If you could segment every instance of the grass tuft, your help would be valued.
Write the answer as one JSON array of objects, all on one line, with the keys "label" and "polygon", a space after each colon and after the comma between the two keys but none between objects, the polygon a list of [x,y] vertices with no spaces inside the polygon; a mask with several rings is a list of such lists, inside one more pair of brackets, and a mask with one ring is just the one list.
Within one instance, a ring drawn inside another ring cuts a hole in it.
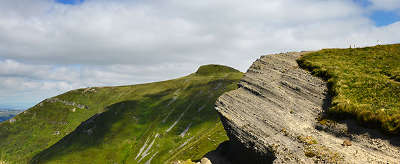
[{"label": "grass tuft", "polygon": [[311,136],[298,136],[297,139],[302,143],[307,144],[305,145],[310,145],[317,144],[317,140],[316,140]]}]

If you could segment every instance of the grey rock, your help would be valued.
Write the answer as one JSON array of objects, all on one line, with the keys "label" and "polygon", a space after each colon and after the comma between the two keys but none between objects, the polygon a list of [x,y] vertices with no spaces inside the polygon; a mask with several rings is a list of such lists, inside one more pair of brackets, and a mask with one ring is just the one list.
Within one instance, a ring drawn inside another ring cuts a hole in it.
[{"label": "grey rock", "polygon": [[[82,109],[89,109],[88,106],[80,104],[77,104],[77,103],[64,100],[62,100],[58,98],[50,98],[45,100],[43,100],[49,103],[54,103],[58,102],[63,104],[65,105],[72,106]],[[43,104],[42,102],[39,104]],[[43,105],[38,105],[41,106]]]},{"label": "grey rock", "polygon": [[208,158],[204,157],[201,159],[201,164],[212,164],[210,160]]},{"label": "grey rock", "polygon": [[83,94],[89,93],[93,93],[97,92],[95,88],[89,88],[91,87],[87,88],[83,90]]},{"label": "grey rock", "polygon": [[[329,104],[330,99],[327,95],[327,84],[322,80],[313,76],[308,72],[298,67],[296,59],[307,52],[292,52],[263,56],[253,63],[240,82],[238,89],[224,94],[216,101],[216,108],[230,140],[230,146],[229,156],[234,163],[351,163],[396,163],[400,161],[399,145],[394,143],[398,138],[389,138],[373,130],[368,130],[348,122],[338,123],[328,127],[320,124],[317,120],[319,116]],[[343,140],[351,140],[352,146],[342,147]],[[372,133],[377,135],[371,136]]]},{"label": "grey rock", "polygon": [[60,131],[56,131],[52,134],[55,135],[60,135]]},{"label": "grey rock", "polygon": [[16,122],[16,119],[15,118],[11,118],[10,120],[9,118],[9,123],[11,123],[11,124]]}]

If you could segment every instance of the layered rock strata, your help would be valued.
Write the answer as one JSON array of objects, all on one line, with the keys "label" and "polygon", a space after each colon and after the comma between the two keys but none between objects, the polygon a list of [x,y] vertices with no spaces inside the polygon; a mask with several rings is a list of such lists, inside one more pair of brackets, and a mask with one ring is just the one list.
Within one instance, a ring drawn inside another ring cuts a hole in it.
[{"label": "layered rock strata", "polygon": [[329,96],[327,96],[327,83],[297,66],[296,59],[307,52],[286,53],[263,56],[252,64],[239,84],[239,89],[224,94],[216,101],[216,108],[219,113],[225,129],[230,139],[230,144],[227,151],[233,163],[311,163],[315,162],[336,163],[396,163],[400,161],[399,143],[400,139],[396,137],[384,137],[378,131],[365,129],[350,121],[336,122],[317,119],[329,104]]}]

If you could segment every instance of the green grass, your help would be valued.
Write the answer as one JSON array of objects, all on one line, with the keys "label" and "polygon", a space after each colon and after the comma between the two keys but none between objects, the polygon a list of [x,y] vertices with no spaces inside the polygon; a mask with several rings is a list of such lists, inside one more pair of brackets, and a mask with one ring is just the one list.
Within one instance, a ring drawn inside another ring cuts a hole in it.
[{"label": "green grass", "polygon": [[365,125],[372,127],[378,127],[389,133],[399,133],[400,129],[400,44],[392,45],[379,45],[374,47],[339,49],[327,49],[307,54],[298,60],[299,65],[303,68],[310,70],[314,74],[327,80],[329,92],[333,96],[332,101],[332,105],[329,110],[328,113],[336,117],[350,117],[355,118]]},{"label": "green grass", "polygon": [[227,73],[238,71],[234,69],[235,68],[220,66],[222,65],[211,64],[209,65],[200,66],[198,70],[197,69],[196,74],[204,76],[211,75],[215,74],[216,73],[222,74]]},{"label": "green grass", "polygon": [[[222,93],[237,88],[236,84],[243,75],[239,71],[223,66],[208,65],[199,68],[209,73],[195,73],[178,79],[146,84],[128,86],[95,88],[95,92],[89,92],[85,89],[74,90],[58,96],[55,98],[88,106],[88,109],[76,109],[73,113],[73,106],[58,102],[50,102],[46,101],[17,116],[14,123],[5,122],[0,124],[0,155],[3,154],[1,158],[11,163],[144,163],[154,155],[152,162],[159,163],[166,161],[174,161],[180,159],[198,159],[207,152],[216,148],[218,144],[228,139],[224,131],[214,107],[214,102]],[[149,146],[156,134],[160,134],[151,148],[145,147],[142,153],[148,148],[148,154],[139,162],[135,158],[147,140]],[[192,125],[184,137],[178,136],[190,124]],[[180,120],[170,131],[166,132],[179,117],[185,112]],[[180,145],[191,138],[190,142],[183,146]],[[205,106],[199,113],[198,110],[201,106]],[[95,114],[99,114],[91,119]]]}]

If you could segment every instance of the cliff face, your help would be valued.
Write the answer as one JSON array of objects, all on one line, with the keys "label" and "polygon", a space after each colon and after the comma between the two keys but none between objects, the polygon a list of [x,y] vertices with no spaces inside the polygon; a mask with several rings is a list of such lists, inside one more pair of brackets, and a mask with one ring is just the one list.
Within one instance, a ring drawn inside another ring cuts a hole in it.
[{"label": "cliff face", "polygon": [[252,64],[239,84],[239,89],[224,94],[216,101],[216,108],[219,113],[225,129],[230,139],[229,156],[234,163],[285,163],[340,162],[359,163],[374,162],[397,163],[400,159],[398,137],[383,137],[379,132],[359,127],[351,121],[345,121],[341,123],[318,119],[329,104],[329,97],[327,93],[327,84],[322,80],[313,76],[308,72],[298,67],[296,59],[306,52],[288,53],[263,56]]}]

